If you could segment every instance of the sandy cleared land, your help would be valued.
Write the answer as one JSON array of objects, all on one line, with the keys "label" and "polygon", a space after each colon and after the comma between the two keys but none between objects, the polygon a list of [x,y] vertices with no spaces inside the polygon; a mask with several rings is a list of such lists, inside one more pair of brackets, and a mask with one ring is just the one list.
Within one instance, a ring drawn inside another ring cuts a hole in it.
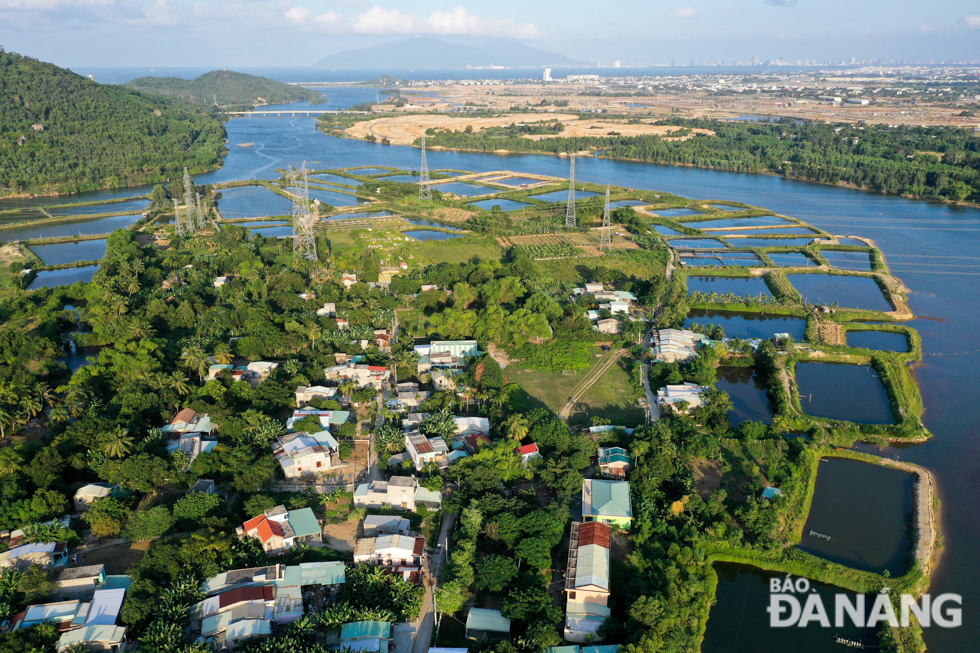
[{"label": "sandy cleared land", "polygon": [[[344,132],[353,137],[362,139],[373,134],[378,140],[387,138],[392,144],[410,145],[428,129],[462,131],[471,126],[476,133],[492,127],[506,126],[513,123],[522,124],[562,122],[565,126],[564,131],[554,136],[544,135],[530,135],[525,137],[536,140],[558,136],[569,137],[604,136],[614,131],[624,136],[667,135],[680,128],[642,123],[636,124],[596,120],[580,120],[576,115],[559,113],[538,115],[511,114],[488,118],[483,118],[441,114],[427,115],[406,115],[382,118],[356,124]],[[697,129],[692,132],[712,134],[707,130]]]}]

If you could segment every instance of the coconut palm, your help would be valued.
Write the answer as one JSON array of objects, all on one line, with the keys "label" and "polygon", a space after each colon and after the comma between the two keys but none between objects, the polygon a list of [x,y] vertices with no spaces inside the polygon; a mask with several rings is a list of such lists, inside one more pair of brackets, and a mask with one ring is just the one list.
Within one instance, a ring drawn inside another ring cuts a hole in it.
[{"label": "coconut palm", "polygon": [[507,436],[519,442],[523,440],[527,435],[529,431],[529,424],[526,417],[523,414],[515,413],[505,422],[506,428]]},{"label": "coconut palm", "polygon": [[117,427],[106,432],[101,447],[101,451],[112,458],[121,458],[130,452],[134,444],[134,440],[123,427]]},{"label": "coconut palm", "polygon": [[233,359],[233,354],[231,346],[225,342],[221,342],[216,345],[214,349],[214,357],[220,364],[230,364]]},{"label": "coconut palm", "polygon": [[187,395],[190,391],[190,387],[188,383],[189,380],[187,376],[178,370],[173,372],[169,377],[169,387],[175,391],[178,395],[182,396]]},{"label": "coconut palm", "polygon": [[184,351],[183,356],[183,366],[197,373],[203,383],[203,377],[209,366],[208,358],[204,351],[198,347],[193,347]]}]

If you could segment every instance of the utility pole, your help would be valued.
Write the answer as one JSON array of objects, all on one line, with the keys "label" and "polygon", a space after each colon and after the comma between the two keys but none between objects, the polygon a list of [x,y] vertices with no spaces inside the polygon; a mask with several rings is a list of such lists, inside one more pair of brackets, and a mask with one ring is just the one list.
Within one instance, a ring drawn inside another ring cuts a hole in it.
[{"label": "utility pole", "polygon": [[575,179],[575,154],[570,154],[570,181],[566,211],[565,228],[574,228],[577,226],[575,200],[576,200]]},{"label": "utility pole", "polygon": [[604,246],[607,251],[611,251],[611,242],[610,205],[610,188],[607,184],[605,199],[605,203],[603,215],[603,221],[601,231],[599,249],[602,250]]},{"label": "utility pole", "polygon": [[429,174],[426,157],[426,151],[425,147],[426,135],[424,130],[421,139],[421,158],[419,182],[419,199],[422,201],[432,201],[432,195],[431,188],[427,182],[429,181]]}]

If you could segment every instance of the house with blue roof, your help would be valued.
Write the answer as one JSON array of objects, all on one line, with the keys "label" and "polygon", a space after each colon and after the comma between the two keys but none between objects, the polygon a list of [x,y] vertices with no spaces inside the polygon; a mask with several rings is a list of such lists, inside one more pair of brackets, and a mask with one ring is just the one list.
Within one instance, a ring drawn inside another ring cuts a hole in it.
[{"label": "house with blue roof", "polygon": [[625,481],[615,481],[595,479],[586,479],[583,484],[582,499],[583,522],[597,521],[605,524],[616,525],[628,530],[633,517],[631,502],[629,483]]},{"label": "house with blue roof", "polygon": [[391,624],[387,622],[375,621],[361,621],[344,624],[341,629],[340,640],[340,646],[349,650],[367,653],[388,653],[391,636]]}]

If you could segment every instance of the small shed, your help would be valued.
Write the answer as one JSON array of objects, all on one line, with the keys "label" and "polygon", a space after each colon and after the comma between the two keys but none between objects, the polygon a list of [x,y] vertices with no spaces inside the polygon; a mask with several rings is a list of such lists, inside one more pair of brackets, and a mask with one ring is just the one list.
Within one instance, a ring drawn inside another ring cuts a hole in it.
[{"label": "small shed", "polygon": [[503,616],[500,610],[477,608],[471,608],[467,616],[465,635],[467,639],[478,640],[485,638],[492,640],[510,640],[510,634],[511,620]]},{"label": "small shed", "polygon": [[770,486],[766,486],[762,492],[761,498],[771,500],[782,494],[779,488]]},{"label": "small shed", "polygon": [[83,486],[77,490],[74,496],[74,504],[76,512],[85,512],[95,500],[109,496],[112,492],[114,485],[107,483],[95,483]]}]

